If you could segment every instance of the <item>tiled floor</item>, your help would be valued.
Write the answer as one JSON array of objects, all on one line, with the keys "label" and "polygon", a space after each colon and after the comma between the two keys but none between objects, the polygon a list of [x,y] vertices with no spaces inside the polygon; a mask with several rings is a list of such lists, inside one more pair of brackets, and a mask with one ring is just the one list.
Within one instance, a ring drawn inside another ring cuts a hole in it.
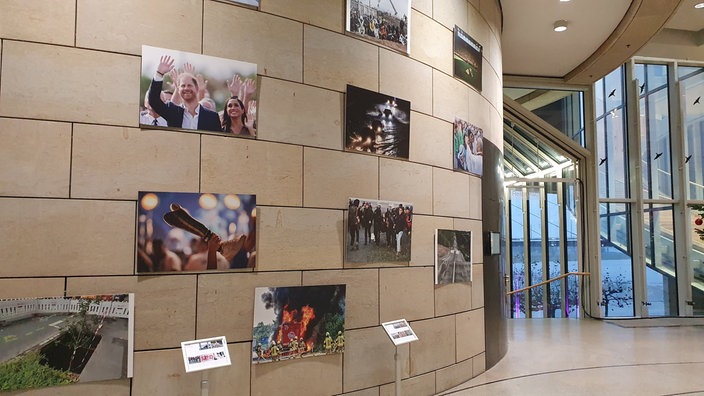
[{"label": "tiled floor", "polygon": [[626,328],[607,322],[589,319],[518,319],[509,321],[508,329],[509,341],[509,351],[502,360],[484,373],[461,385],[440,394],[456,396],[479,395],[689,395],[704,395],[704,326],[650,327]]}]

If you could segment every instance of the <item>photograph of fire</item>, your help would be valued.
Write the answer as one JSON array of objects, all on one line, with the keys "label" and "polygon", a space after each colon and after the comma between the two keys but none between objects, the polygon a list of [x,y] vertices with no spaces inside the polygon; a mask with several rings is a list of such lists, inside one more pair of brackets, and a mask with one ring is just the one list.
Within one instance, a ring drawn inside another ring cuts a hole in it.
[{"label": "photograph of fire", "polygon": [[60,385],[127,378],[132,377],[133,325],[133,294],[0,299],[0,392],[49,387]]},{"label": "photograph of fire", "polygon": [[252,363],[257,364],[344,352],[345,297],[346,293],[346,285],[324,285],[320,286],[270,287],[259,287],[255,289],[252,353]]}]

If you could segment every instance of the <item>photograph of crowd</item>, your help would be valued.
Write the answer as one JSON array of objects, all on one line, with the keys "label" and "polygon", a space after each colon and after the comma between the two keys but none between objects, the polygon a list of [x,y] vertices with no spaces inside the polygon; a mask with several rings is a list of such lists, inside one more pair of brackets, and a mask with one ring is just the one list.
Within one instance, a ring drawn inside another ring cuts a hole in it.
[{"label": "photograph of crowd", "polygon": [[[98,295],[0,299],[0,392],[13,391],[62,385],[129,378],[133,373],[134,294]],[[55,391],[46,394],[64,393]]]},{"label": "photograph of crowd", "polygon": [[257,137],[257,64],[147,46],[142,46],[142,65],[140,83],[140,126],[152,128],[175,128],[210,132],[247,137]]},{"label": "photograph of crowd", "polygon": [[410,53],[409,37],[410,25],[409,21],[411,8],[410,0],[347,0],[346,21],[346,31],[363,37],[375,43],[380,44],[401,52]]},{"label": "photograph of crowd", "polygon": [[348,203],[347,222],[347,230],[345,254],[345,261],[357,263],[390,262],[409,262],[411,257],[411,238],[413,211],[413,204],[395,201],[383,201],[359,198],[350,198]]},{"label": "photograph of crowd", "polygon": [[255,302],[253,327],[252,364],[266,363],[306,357],[344,352],[344,338],[346,285],[322,285],[321,286],[267,287],[259,287],[255,289]]},{"label": "photograph of crowd", "polygon": [[477,126],[455,117],[453,139],[453,158],[454,170],[468,172],[482,177],[483,169],[483,130]]},{"label": "photograph of crowd", "polygon": [[464,81],[481,92],[482,88],[482,46],[459,27],[454,26],[453,65],[453,72],[454,76]]},{"label": "photograph of crowd", "polygon": [[437,229],[435,236],[435,284],[443,284],[465,282],[470,282],[472,278],[471,247],[471,233],[468,231],[462,231],[441,229]]},{"label": "photograph of crowd", "polygon": [[356,151],[386,156],[409,159],[410,110],[410,102],[402,99],[349,85],[347,85],[346,108],[345,150]]},{"label": "photograph of crowd", "polygon": [[159,272],[163,273],[189,271],[224,270],[247,268],[253,268],[256,264],[256,196],[243,194],[182,193],[171,192],[140,192],[138,199],[137,228],[137,273]]}]

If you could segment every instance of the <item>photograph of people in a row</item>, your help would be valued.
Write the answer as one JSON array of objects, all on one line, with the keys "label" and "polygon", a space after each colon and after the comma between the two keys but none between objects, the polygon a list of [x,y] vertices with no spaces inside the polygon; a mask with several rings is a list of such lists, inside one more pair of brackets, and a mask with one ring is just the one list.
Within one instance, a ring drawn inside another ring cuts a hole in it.
[{"label": "photograph of people in a row", "polygon": [[347,225],[348,236],[345,251],[345,261],[359,263],[390,262],[409,262],[411,257],[411,239],[413,212],[413,205],[409,203],[396,201],[385,201],[353,197],[348,200]]}]

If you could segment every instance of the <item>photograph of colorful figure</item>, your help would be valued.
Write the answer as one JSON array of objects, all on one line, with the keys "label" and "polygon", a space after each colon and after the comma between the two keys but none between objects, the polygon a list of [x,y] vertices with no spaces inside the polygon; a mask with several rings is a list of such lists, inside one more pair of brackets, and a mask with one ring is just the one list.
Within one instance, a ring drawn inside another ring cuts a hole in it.
[{"label": "photograph of colorful figure", "polygon": [[176,192],[140,192],[138,198],[137,231],[137,273],[226,270],[256,267],[256,196],[247,194],[178,193]]},{"label": "photograph of colorful figure", "polygon": [[483,130],[472,124],[455,117],[453,137],[453,162],[454,170],[462,171],[482,176],[483,170]]}]

